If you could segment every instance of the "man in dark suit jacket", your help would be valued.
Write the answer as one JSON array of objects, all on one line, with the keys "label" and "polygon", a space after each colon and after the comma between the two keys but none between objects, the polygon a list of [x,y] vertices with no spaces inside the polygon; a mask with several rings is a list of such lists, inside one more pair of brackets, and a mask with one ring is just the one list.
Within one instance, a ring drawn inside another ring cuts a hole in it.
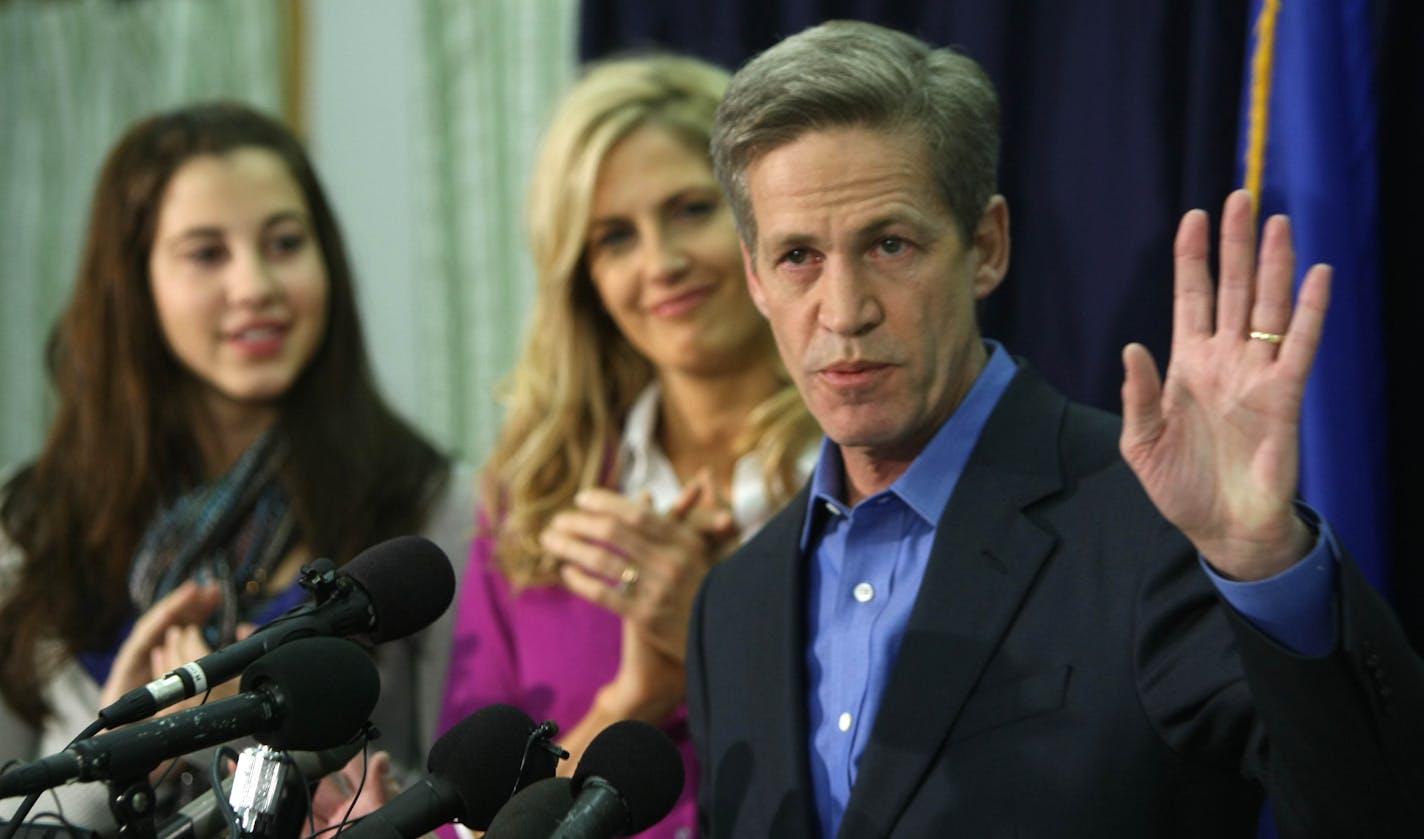
[{"label": "man in dark suit jacket", "polygon": [[1424,668],[1383,606],[1310,510],[1293,502],[1300,400],[1328,300],[1329,268],[1312,268],[1293,308],[1290,233],[1284,218],[1267,223],[1258,264],[1249,195],[1234,194],[1223,209],[1220,293],[1212,291],[1204,214],[1188,213],[1178,235],[1175,340],[1165,384],[1142,346],[1125,349],[1124,421],[1071,403],[978,331],[974,308],[1005,276],[1009,245],[1007,205],[993,190],[998,145],[994,91],[980,69],[965,57],[868,24],[832,23],[783,41],[739,71],[722,105],[713,141],[714,164],[737,212],[752,297],[769,320],[788,369],[829,438],[810,486],[703,585],[693,617],[688,655],[689,718],[703,763],[701,810],[709,836],[1250,836],[1264,786],[1286,836],[1417,835],[1424,761]]}]

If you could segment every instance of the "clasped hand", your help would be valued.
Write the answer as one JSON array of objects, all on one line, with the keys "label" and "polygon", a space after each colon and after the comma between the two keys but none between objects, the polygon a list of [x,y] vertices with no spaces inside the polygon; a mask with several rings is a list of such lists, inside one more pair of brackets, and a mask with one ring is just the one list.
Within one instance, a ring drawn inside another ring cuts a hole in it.
[{"label": "clasped hand", "polygon": [[630,499],[606,489],[588,489],[577,494],[574,508],[556,514],[541,536],[541,546],[560,561],[560,574],[563,585],[574,594],[620,615],[654,649],[677,662],[683,661],[692,603],[702,578],[735,541],[736,527],[729,509],[717,497],[706,474],[690,482],[676,503],[665,513],[657,512],[646,498]]}]

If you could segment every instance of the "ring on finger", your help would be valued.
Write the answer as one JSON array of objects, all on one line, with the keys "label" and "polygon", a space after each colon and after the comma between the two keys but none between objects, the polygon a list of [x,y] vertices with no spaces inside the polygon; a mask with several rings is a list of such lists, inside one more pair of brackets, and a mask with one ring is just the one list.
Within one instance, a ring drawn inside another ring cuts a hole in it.
[{"label": "ring on finger", "polygon": [[1249,332],[1249,338],[1271,344],[1280,344],[1283,340],[1285,334],[1266,331],[1253,330]]},{"label": "ring on finger", "polygon": [[620,574],[616,589],[619,593],[626,597],[631,597],[640,576],[639,568],[631,562],[625,565]]}]

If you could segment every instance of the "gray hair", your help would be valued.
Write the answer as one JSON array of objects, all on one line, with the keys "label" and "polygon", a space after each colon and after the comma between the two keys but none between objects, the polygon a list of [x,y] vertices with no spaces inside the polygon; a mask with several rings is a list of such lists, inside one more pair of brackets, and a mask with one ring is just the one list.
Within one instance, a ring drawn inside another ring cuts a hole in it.
[{"label": "gray hair", "polygon": [[710,143],[715,174],[732,205],[739,233],[750,249],[755,247],[756,226],[747,183],[747,170],[756,159],[812,131],[859,126],[895,132],[914,131],[925,139],[933,164],[933,178],[965,241],[970,242],[984,209],[996,190],[999,143],[999,106],[993,84],[978,63],[951,48],[935,48],[907,34],[860,21],[830,21],[789,37],[755,57],[736,73],[718,109]]}]

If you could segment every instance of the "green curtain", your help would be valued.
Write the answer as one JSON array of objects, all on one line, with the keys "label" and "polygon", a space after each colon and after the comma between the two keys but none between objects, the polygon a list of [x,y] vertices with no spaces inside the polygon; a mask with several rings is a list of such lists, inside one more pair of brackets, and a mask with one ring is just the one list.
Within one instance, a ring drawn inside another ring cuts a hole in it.
[{"label": "green curtain", "polygon": [[285,68],[287,11],[284,0],[15,0],[0,3],[0,220],[0,379],[0,467],[34,456],[48,420],[43,358],[44,341],[73,284],[93,182],[105,153],[126,126],[147,113],[197,99],[222,97],[242,100],[275,114],[280,113]]},{"label": "green curtain", "polygon": [[[200,98],[229,96],[279,114],[287,71],[288,0],[12,0],[0,3],[0,202],[6,224],[0,226],[0,394],[0,467],[30,457],[39,445],[48,418],[42,354],[45,338],[72,285],[93,180],[104,154],[125,126],[145,113]],[[398,407],[443,446],[476,463],[485,455],[502,418],[494,393],[514,361],[533,288],[522,215],[532,160],[550,108],[576,72],[577,0],[426,0],[418,5],[421,112],[427,124],[416,126],[417,220],[415,303],[421,369],[416,402]]]},{"label": "green curtain", "polygon": [[552,104],[569,83],[575,70],[577,9],[575,0],[432,0],[421,4],[422,83],[429,123],[418,135],[419,172],[425,184],[418,248],[421,267],[417,289],[421,357],[427,360],[419,390],[428,397],[412,411],[429,432],[477,464],[484,457],[498,430],[502,412],[495,400],[496,388],[515,361],[534,286],[523,221],[526,192],[534,155]]}]

